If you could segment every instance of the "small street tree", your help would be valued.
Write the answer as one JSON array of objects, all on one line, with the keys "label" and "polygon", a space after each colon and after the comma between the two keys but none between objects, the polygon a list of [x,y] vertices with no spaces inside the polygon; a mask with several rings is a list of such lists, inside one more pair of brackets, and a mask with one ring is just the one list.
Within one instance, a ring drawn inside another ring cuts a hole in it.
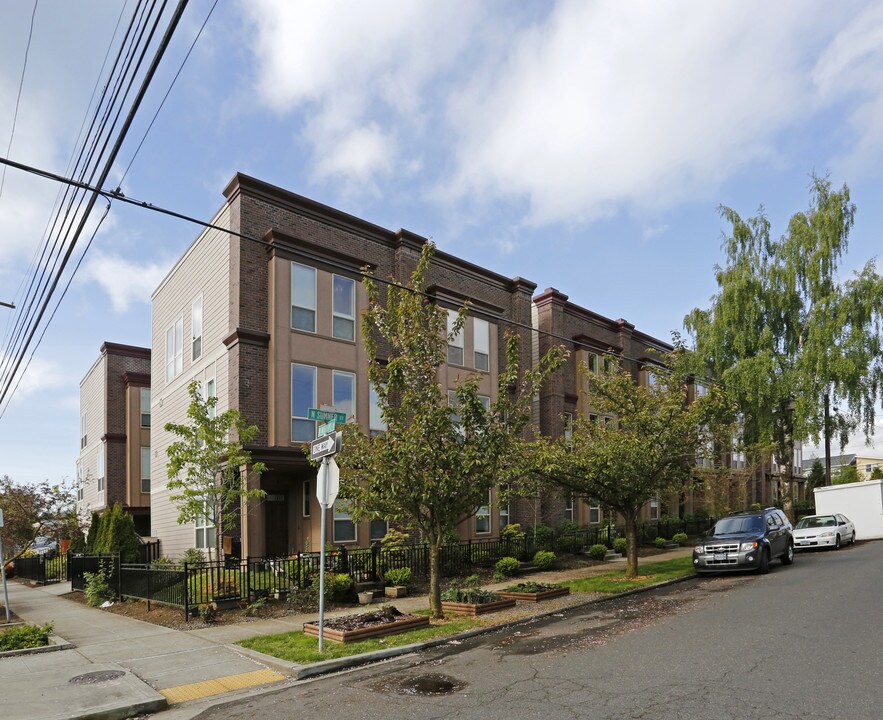
[{"label": "small street tree", "polygon": [[9,560],[15,560],[33,547],[35,538],[39,536],[48,536],[58,541],[71,538],[83,532],[76,513],[76,497],[73,489],[64,484],[53,485],[47,481],[31,484],[18,484],[6,475],[0,479],[0,507],[3,511],[4,525],[1,529],[4,550]]},{"label": "small street tree", "polygon": [[448,333],[447,312],[425,297],[426,276],[435,247],[427,242],[408,286],[389,285],[384,299],[378,284],[369,276],[364,282],[370,303],[363,316],[363,335],[369,360],[368,373],[387,430],[381,436],[369,437],[354,424],[346,424],[342,452],[336,457],[341,469],[340,496],[352,502],[353,520],[381,517],[401,526],[418,530],[429,548],[430,606],[433,617],[442,618],[439,557],[445,534],[488,502],[489,491],[516,472],[517,447],[530,416],[530,401],[544,380],[565,360],[566,350],[554,347],[533,369],[523,370],[519,367],[519,344],[514,334],[507,337],[505,358],[501,360],[498,397],[486,409],[479,394],[479,374],[463,378],[450,398],[440,383],[440,372],[447,359],[447,344],[461,331],[467,313],[462,308]]},{"label": "small street tree", "polygon": [[586,381],[585,402],[601,416],[613,417],[612,422],[597,422],[585,417],[575,418],[571,437],[537,439],[531,458],[534,473],[544,480],[586,500],[592,499],[620,514],[624,518],[627,544],[627,577],[636,577],[638,569],[637,548],[637,519],[642,506],[659,495],[682,489],[693,482],[695,458],[705,451],[713,452],[715,438],[713,432],[719,419],[728,416],[727,406],[716,387],[710,388],[708,394],[688,405],[686,388],[689,377],[675,365],[674,358],[662,358],[669,365],[668,372],[658,372],[652,387],[639,386],[628,371],[620,369],[615,357],[607,356],[608,373],[596,374],[583,365],[579,371]]},{"label": "small street tree", "polygon": [[827,178],[812,177],[810,209],[794,214],[783,237],[772,239],[769,222],[762,210],[753,218],[743,219],[732,208],[721,208],[721,214],[731,225],[730,236],[725,240],[726,266],[715,268],[719,290],[708,310],[695,309],[684,319],[703,369],[725,385],[743,413],[743,444],[756,458],[772,447],[777,461],[784,468],[782,494],[788,503],[795,442],[825,437],[826,457],[830,458],[830,436],[838,434],[843,447],[850,433],[860,425],[868,436],[873,428],[876,402],[883,378],[883,356],[881,352],[881,319],[883,315],[883,284],[871,261],[844,283],[837,276],[856,211],[846,186],[835,191]]},{"label": "small street tree", "polygon": [[188,387],[190,402],[187,413],[189,420],[187,424],[166,423],[165,430],[178,437],[167,449],[170,501],[177,505],[179,524],[204,520],[207,526],[215,528],[215,557],[223,560],[223,534],[238,523],[243,499],[258,498],[265,496],[264,490],[247,488],[240,474],[241,469],[249,466],[249,472],[259,477],[267,468],[263,463],[251,463],[251,453],[243,448],[258,433],[258,426],[246,424],[238,410],[230,409],[220,414],[216,414],[217,397],[202,398],[198,382],[192,381]]},{"label": "small street tree", "polygon": [[808,496],[817,487],[823,487],[826,483],[825,469],[820,460],[816,459],[813,463],[807,475],[806,482],[806,491]]}]

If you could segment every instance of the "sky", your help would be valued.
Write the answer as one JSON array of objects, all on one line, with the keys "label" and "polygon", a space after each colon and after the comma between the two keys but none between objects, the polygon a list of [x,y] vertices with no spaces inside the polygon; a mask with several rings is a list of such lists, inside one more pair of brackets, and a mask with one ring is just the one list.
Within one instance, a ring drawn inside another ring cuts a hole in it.
[{"label": "sky", "polygon": [[[883,228],[883,5],[874,2],[640,1],[499,2],[220,0],[136,156],[135,150],[213,3],[192,0],[110,177],[127,195],[207,220],[223,203],[222,189],[236,172],[246,173],[393,230],[403,228],[433,239],[440,249],[507,276],[520,276],[568,294],[572,302],[611,318],[625,318],[642,331],[667,341],[692,308],[709,306],[726,225],[718,212],[722,204],[747,217],[763,206],[778,236],[791,215],[808,207],[810,173],[829,174],[835,187],[847,183],[859,211],[840,275],[844,280],[880,252]],[[200,230],[188,223],[114,202],[0,422],[0,472],[20,482],[71,479],[78,454],[79,385],[106,341],[149,346],[151,293]],[[64,175],[119,15],[131,15],[132,2],[38,0],[14,135],[13,120],[34,3],[6,3],[0,28],[0,155]],[[58,185],[8,168],[0,197],[0,301],[18,301],[51,213]],[[869,450],[858,436],[846,448],[883,456],[883,414],[878,405],[877,444]],[[5,337],[15,313],[0,306],[0,332]]]}]

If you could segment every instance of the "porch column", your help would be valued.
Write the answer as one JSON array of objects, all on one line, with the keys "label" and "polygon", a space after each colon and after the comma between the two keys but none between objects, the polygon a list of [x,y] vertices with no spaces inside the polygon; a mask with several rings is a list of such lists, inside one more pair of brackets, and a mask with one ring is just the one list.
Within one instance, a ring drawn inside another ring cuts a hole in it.
[{"label": "porch column", "polygon": [[[263,500],[242,498],[241,547],[242,557],[260,557],[266,554],[265,510]],[[247,490],[260,489],[260,476],[256,475],[250,471],[250,467],[245,466],[240,469]]]}]

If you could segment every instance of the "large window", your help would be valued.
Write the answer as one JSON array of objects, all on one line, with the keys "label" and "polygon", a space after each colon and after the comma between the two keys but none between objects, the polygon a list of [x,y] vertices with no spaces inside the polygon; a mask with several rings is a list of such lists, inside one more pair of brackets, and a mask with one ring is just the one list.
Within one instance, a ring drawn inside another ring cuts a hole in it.
[{"label": "large window", "polygon": [[192,356],[192,361],[198,360],[202,355],[203,316],[203,298],[201,295],[193,301],[192,306],[191,338]]},{"label": "large window", "polygon": [[572,494],[565,498],[564,518],[572,522],[575,520],[574,513],[574,497]]},{"label": "large window", "polygon": [[375,519],[370,522],[369,531],[369,539],[372,543],[382,541],[388,531],[388,521],[381,519]]},{"label": "large window", "polygon": [[339,543],[356,542],[356,528],[355,524],[352,520],[351,509],[351,501],[344,499],[339,499],[335,501],[333,508],[333,541]]},{"label": "large window", "polygon": [[596,353],[589,352],[587,355],[587,367],[589,371],[593,373],[597,373],[599,368],[599,359]]},{"label": "large window", "polygon": [[141,489],[141,493],[151,493],[150,481],[151,477],[150,472],[150,446],[140,448],[140,467]]},{"label": "large window", "polygon": [[316,269],[293,262],[291,268],[291,328],[310,332],[316,332]]},{"label": "large window", "polygon": [[375,437],[386,432],[387,426],[382,417],[378,394],[374,386],[369,384],[369,432],[371,437]]},{"label": "large window", "polygon": [[291,370],[291,441],[310,441],[315,439],[315,422],[308,419],[308,409],[316,407],[316,367],[292,363]]},{"label": "large window", "polygon": [[87,413],[83,412],[81,416],[80,430],[80,434],[81,438],[80,445],[81,449],[85,448],[88,443],[87,422]]},{"label": "large window", "polygon": [[96,477],[97,481],[97,489],[99,493],[104,491],[105,485],[105,450],[103,447],[98,450],[97,459]]},{"label": "large window", "polygon": [[502,498],[499,502],[499,514],[500,528],[501,530],[510,524],[510,505],[508,501],[504,502],[503,503]]},{"label": "large window", "polygon": [[332,333],[334,337],[347,340],[355,340],[355,283],[352,279],[333,274],[332,323]]},{"label": "large window", "polygon": [[487,504],[480,506],[476,512],[475,521],[476,534],[486,534],[491,532],[491,520],[490,516],[491,494],[489,490],[488,495]]},{"label": "large window", "polygon": [[464,348],[462,328],[455,336],[450,337],[457,319],[458,315],[455,311],[448,310],[447,331],[449,337],[447,355],[448,364],[463,366],[464,362]]},{"label": "large window", "polygon": [[[216,397],[216,380],[213,378],[206,381],[205,392],[205,399],[206,401],[211,398]],[[217,406],[215,404],[208,407],[207,413],[210,418],[216,418]]]},{"label": "large window", "polygon": [[649,516],[650,520],[655,521],[659,519],[659,502],[658,498],[651,499],[649,503]]},{"label": "large window", "polygon": [[166,369],[166,381],[169,382],[179,375],[183,369],[183,316],[167,329],[166,336],[166,351],[165,355]]},{"label": "large window", "polygon": [[597,500],[590,499],[589,504],[589,524],[599,524],[601,521],[601,509],[600,505]]},{"label": "large window", "polygon": [[332,403],[337,412],[344,413],[348,419],[355,416],[356,410],[355,404],[356,376],[352,373],[334,370],[333,373],[333,396]]},{"label": "large window", "polygon": [[151,389],[143,387],[140,390],[140,423],[141,427],[151,427]]},{"label": "large window", "polygon": [[201,549],[215,549],[216,531],[209,518],[208,508],[206,506],[206,511],[204,515],[197,518],[195,522],[195,547]]},{"label": "large window", "polygon": [[485,371],[489,371],[489,325],[487,321],[477,318],[473,318],[474,364],[475,369]]}]

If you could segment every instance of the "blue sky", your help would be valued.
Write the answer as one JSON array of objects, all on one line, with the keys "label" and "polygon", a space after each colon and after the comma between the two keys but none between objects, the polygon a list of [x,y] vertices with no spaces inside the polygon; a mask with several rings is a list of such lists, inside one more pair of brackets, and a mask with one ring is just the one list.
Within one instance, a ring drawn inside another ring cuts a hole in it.
[{"label": "blue sky", "polygon": [[[883,216],[883,5],[871,2],[543,2],[299,2],[278,0],[221,0],[122,185],[125,194],[208,220],[222,202],[221,190],[236,170],[258,177],[392,229],[402,227],[434,239],[440,248],[505,275],[521,276],[568,294],[572,301],[609,317],[624,317],[644,331],[667,340],[693,306],[706,306],[715,289],[712,266],[722,260],[720,203],[749,215],[764,204],[778,235],[791,213],[806,207],[810,172],[829,173],[835,185],[847,183],[859,208],[843,278],[879,253]],[[149,345],[150,292],[199,231],[189,224],[116,203],[113,207],[0,423],[0,472],[22,482],[72,477],[78,450],[78,386],[105,341]],[[64,173],[122,3],[39,0],[11,158]],[[7,170],[0,207],[0,300],[14,300],[39,244],[58,188],[50,182]],[[33,3],[7,3],[0,29],[0,153],[6,154]],[[118,180],[212,3],[193,0],[118,161]],[[0,334],[14,313],[0,307]]]}]

